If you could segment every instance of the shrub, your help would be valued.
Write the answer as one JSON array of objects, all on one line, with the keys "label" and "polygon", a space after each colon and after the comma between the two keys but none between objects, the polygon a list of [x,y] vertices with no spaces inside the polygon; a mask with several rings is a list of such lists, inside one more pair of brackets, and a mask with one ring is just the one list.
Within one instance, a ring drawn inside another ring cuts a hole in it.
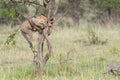
[{"label": "shrub", "polygon": [[7,41],[6,39],[5,45],[16,45],[15,35],[16,35],[19,29],[16,30],[8,36]]},{"label": "shrub", "polygon": [[119,54],[120,53],[120,49],[114,46],[111,48],[110,48],[109,52],[112,54]]},{"label": "shrub", "polygon": [[103,38],[99,37],[95,31],[96,30],[94,30],[90,28],[89,30],[88,28],[88,35],[87,36],[89,45],[90,44],[102,44],[102,45],[107,43],[107,39],[103,40],[101,39]]}]

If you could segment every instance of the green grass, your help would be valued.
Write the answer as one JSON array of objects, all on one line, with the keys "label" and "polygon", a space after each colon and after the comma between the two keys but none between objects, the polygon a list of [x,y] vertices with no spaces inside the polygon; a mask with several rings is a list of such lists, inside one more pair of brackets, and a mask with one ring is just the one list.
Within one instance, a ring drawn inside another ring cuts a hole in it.
[{"label": "green grass", "polygon": [[[88,35],[88,28],[82,26],[81,28],[56,28],[54,29],[50,38],[53,47],[53,51],[52,55],[45,68],[45,74],[44,76],[40,76],[34,77],[33,75],[35,72],[35,67],[32,62],[33,58],[33,55],[26,41],[23,37],[19,31],[15,38],[16,42],[16,46],[5,46],[4,43],[7,38],[9,35],[13,30],[4,27],[0,29],[0,80],[119,80],[120,78],[120,77],[107,74],[102,74],[107,71],[108,65],[113,65],[119,63],[120,63],[120,28],[103,28],[99,27],[94,29],[96,33],[96,35],[101,39],[99,40],[103,40],[107,39],[107,43],[103,45],[99,44],[89,44]],[[37,42],[37,36],[36,32],[34,35],[35,39],[34,43],[36,46]]]}]

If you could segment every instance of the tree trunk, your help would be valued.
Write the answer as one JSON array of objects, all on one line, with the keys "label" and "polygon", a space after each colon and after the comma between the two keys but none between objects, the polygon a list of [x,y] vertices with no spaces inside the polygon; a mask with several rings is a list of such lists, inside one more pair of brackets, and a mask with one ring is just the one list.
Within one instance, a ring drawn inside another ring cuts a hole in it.
[{"label": "tree trunk", "polygon": [[70,8],[70,14],[73,20],[75,26],[79,26],[80,14],[79,8],[80,2],[80,0],[76,1],[72,0],[68,0],[69,5],[71,5]]},{"label": "tree trunk", "polygon": [[43,50],[44,38],[43,34],[39,33],[38,40],[38,51],[36,63],[37,63],[40,74],[42,74],[44,70],[43,63]]},{"label": "tree trunk", "polygon": [[[38,53],[36,59],[36,63],[38,67],[38,69],[41,75],[44,73],[44,68],[51,55],[52,51],[52,47],[50,41],[48,37],[48,34],[46,34],[43,32],[41,33],[39,33],[38,40]],[[48,53],[44,56],[46,57],[43,57],[43,51],[44,43],[45,39],[47,44],[48,49]]]},{"label": "tree trunk", "polygon": [[50,41],[48,37],[48,33],[46,36],[45,34],[45,37],[48,49],[48,52],[45,56],[43,60],[43,65],[45,66],[47,62],[51,56],[52,50],[52,46]]}]

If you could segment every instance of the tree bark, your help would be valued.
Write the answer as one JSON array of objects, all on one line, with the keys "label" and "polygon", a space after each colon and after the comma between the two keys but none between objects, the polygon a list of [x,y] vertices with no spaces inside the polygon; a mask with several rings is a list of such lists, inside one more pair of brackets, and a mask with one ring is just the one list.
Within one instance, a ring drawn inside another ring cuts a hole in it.
[{"label": "tree bark", "polygon": [[45,56],[43,60],[43,65],[45,66],[47,62],[51,56],[52,50],[52,46],[50,41],[48,37],[48,34],[44,35],[45,37],[48,49],[48,52]]},{"label": "tree bark", "polygon": [[39,71],[40,71],[40,74],[42,74],[44,70],[43,63],[43,47],[44,41],[44,37],[43,33],[39,33],[38,40],[38,51],[36,63],[37,63]]},{"label": "tree bark", "polygon": [[[40,34],[39,32],[38,41],[38,51],[36,59],[36,63],[38,67],[38,69],[41,75],[44,73],[44,68],[51,55],[52,51],[52,47],[50,41],[48,37],[48,34],[43,32],[41,32]],[[45,39],[47,44],[48,49],[48,53],[43,57],[43,51],[44,43]]]},{"label": "tree bark", "polygon": [[79,26],[80,14],[79,8],[80,2],[80,0],[76,1],[72,0],[68,0],[68,2],[70,6],[70,11],[69,11],[72,18],[75,26]]}]

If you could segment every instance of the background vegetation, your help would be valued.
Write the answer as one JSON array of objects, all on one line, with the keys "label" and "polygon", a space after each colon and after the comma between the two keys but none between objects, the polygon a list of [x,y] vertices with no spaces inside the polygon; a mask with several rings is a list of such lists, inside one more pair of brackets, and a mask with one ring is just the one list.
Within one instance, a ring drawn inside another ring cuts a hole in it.
[{"label": "background vegetation", "polygon": [[[63,1],[62,2],[62,3],[59,8],[58,14],[65,13],[63,12],[67,9],[65,9],[67,5],[70,5],[70,7],[69,11],[66,16],[71,18],[74,24],[78,25],[82,22],[79,20],[83,20],[91,22],[97,22],[101,24],[116,24],[120,22],[119,18],[120,16],[120,0],[65,0]],[[7,19],[7,22],[13,22],[17,21],[16,19],[20,18],[20,21],[23,21],[25,19],[26,15],[25,15],[23,10],[22,9],[22,5],[20,4],[15,3],[17,4],[15,4],[11,1],[13,0],[1,0],[0,3],[0,18],[1,18],[0,20],[2,20],[2,18]],[[31,15],[33,15],[37,16],[41,14],[43,12],[41,7],[36,6],[36,7],[32,5],[34,4],[30,2],[34,2],[35,0],[28,0],[29,1],[28,4],[29,11],[31,12]],[[70,25],[70,22],[68,21],[63,21],[64,23],[62,24],[69,23]],[[38,3],[43,4],[37,0],[35,1],[38,1]],[[36,8],[36,12],[35,10]]]}]

